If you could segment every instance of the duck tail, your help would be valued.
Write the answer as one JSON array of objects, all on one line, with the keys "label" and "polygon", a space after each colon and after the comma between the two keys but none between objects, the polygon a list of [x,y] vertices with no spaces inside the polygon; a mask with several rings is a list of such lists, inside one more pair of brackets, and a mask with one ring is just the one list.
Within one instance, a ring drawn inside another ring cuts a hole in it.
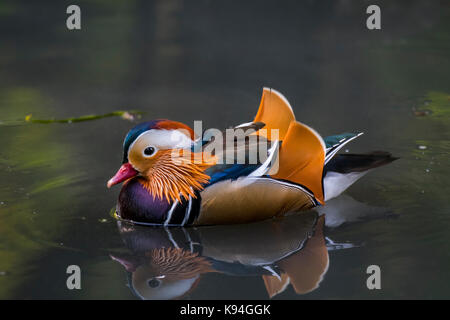
[{"label": "duck tail", "polygon": [[393,157],[391,153],[383,151],[374,151],[369,153],[359,154],[339,154],[333,158],[331,160],[325,167],[325,173],[332,171],[343,174],[349,173],[362,172],[388,164],[400,158],[397,157]]},{"label": "duck tail", "polygon": [[271,175],[274,179],[287,180],[302,185],[311,191],[318,202],[324,205],[323,177],[323,173],[326,149],[323,140],[319,134],[311,128],[299,122],[293,121],[290,125],[281,146],[279,154],[279,161],[278,170],[275,174]]},{"label": "duck tail", "polygon": [[313,236],[309,238],[304,247],[295,253],[277,262],[277,264],[289,277],[290,283],[297,294],[305,294],[313,291],[318,288],[329,268],[329,257],[323,233],[323,229],[325,222],[325,216],[322,215],[318,220]]},{"label": "duck tail", "polygon": [[[283,140],[287,133],[290,124],[295,121],[295,115],[288,101],[282,94],[275,90],[270,88],[264,88],[259,108],[257,113],[253,122],[261,122],[265,124],[265,127],[257,132],[258,135],[263,136],[271,140]],[[273,129],[277,130],[278,135],[276,136],[276,132],[272,137],[272,131]]]},{"label": "duck tail", "polygon": [[272,298],[277,295],[285,291],[290,282],[289,276],[285,273],[284,273],[279,277],[278,277],[270,275],[264,275],[262,276],[269,298]]},{"label": "duck tail", "polygon": [[339,154],[334,157],[325,165],[324,172],[324,180],[325,200],[329,200],[338,196],[365,174],[372,169],[388,164],[400,158],[392,157],[391,153],[382,151],[375,151],[363,154]]},{"label": "duck tail", "polygon": [[263,136],[273,141],[275,140],[282,141],[278,159],[278,165],[271,168],[268,174],[275,179],[287,180],[303,186],[313,193],[318,202],[324,204],[323,195],[322,176],[326,149],[324,141],[319,134],[309,127],[295,120],[295,115],[288,101],[282,94],[275,90],[270,88],[264,88],[260,106],[253,122],[257,123],[261,122],[265,124],[265,127],[257,132],[258,135]]}]

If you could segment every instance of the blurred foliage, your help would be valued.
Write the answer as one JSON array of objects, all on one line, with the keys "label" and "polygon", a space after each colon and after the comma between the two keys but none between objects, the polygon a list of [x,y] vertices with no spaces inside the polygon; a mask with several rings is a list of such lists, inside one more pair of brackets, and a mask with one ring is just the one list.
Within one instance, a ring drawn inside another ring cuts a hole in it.
[{"label": "blurred foliage", "polygon": [[[76,181],[80,177],[68,176],[63,172],[69,172],[72,165],[70,155],[75,151],[74,146],[59,144],[52,140],[53,133],[51,127],[9,127],[0,129],[0,142],[2,146],[0,153],[2,161],[0,179],[6,183],[2,183],[0,187],[1,198],[4,202],[0,209],[0,270],[6,271],[6,275],[0,278],[0,297],[10,297],[18,286],[32,278],[36,267],[30,262],[48,248],[49,243],[53,246],[58,245],[54,242],[64,231],[64,224],[61,220],[63,216],[53,214],[76,204],[76,189],[71,188],[70,192],[63,187]],[[31,105],[37,110],[50,107],[47,99],[36,89],[22,87],[15,88],[3,88],[0,92],[0,99],[2,107],[2,116],[14,118],[28,110]],[[43,190],[51,191],[39,197],[32,194]]]}]

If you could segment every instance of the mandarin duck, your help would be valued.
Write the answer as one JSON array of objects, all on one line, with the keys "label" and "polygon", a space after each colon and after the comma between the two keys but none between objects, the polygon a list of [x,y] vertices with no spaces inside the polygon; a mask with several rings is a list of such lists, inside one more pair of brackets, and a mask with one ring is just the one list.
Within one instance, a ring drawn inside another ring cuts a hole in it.
[{"label": "mandarin duck", "polygon": [[[203,225],[246,223],[277,217],[323,205],[326,201],[339,195],[369,170],[386,164],[396,159],[386,152],[374,152],[363,154],[337,154],[342,147],[363,133],[346,133],[322,138],[315,130],[296,120],[293,110],[286,98],[276,90],[264,88],[259,108],[253,121],[228,130],[245,132],[243,136],[222,142],[223,148],[211,149],[213,142],[221,142],[215,137],[197,137],[191,127],[182,123],[169,120],[157,120],[141,123],[129,131],[123,143],[123,165],[107,184],[108,188],[123,182],[116,208],[116,218],[139,224],[174,226]],[[244,161],[223,161],[230,155],[244,154]],[[256,162],[247,155],[257,153]]]},{"label": "mandarin duck", "polygon": [[320,216],[312,210],[301,215],[293,215],[282,219],[268,220],[246,225],[209,226],[185,228],[164,228],[136,226],[118,221],[119,232],[130,253],[110,254],[111,259],[121,264],[127,272],[129,288],[140,299],[178,299],[193,291],[204,274],[217,273],[238,277],[260,277],[270,298],[281,293],[291,286],[297,294],[307,294],[318,287],[329,267],[329,258],[327,244],[323,233],[324,215]]}]

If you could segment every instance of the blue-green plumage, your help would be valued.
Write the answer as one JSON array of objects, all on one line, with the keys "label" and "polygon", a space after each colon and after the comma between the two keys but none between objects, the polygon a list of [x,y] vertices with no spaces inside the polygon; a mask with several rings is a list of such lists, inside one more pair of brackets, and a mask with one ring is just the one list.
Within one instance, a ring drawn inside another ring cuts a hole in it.
[{"label": "blue-green plumage", "polygon": [[137,125],[129,131],[124,140],[123,145],[123,163],[129,162],[128,161],[128,151],[131,144],[137,139],[139,135],[151,129],[156,127],[159,122],[164,120],[154,120],[152,121],[148,121]]},{"label": "blue-green plumage", "polygon": [[334,146],[338,145],[347,140],[351,138],[355,137],[359,135],[359,133],[344,133],[340,134],[326,137],[324,139],[325,145],[326,143],[326,148],[330,148]]}]

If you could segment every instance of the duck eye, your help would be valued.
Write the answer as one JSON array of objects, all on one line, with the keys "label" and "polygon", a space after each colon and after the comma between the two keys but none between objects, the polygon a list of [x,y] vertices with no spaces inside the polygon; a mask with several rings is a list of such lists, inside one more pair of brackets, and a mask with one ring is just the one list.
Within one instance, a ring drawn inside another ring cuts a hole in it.
[{"label": "duck eye", "polygon": [[156,151],[156,149],[154,147],[150,146],[144,149],[144,155],[147,156],[152,156]]},{"label": "duck eye", "polygon": [[148,281],[148,286],[151,288],[155,288],[159,286],[160,285],[160,281],[157,279],[153,278]]}]

